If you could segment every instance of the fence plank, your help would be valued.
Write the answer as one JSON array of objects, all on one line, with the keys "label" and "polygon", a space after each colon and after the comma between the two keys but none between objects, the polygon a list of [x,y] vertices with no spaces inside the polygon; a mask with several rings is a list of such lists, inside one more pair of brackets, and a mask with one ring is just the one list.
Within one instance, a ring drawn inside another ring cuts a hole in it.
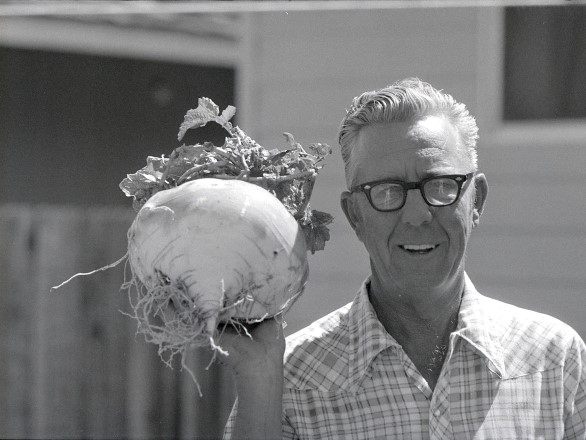
[{"label": "fence plank", "polygon": [[73,210],[61,211],[57,216],[52,209],[36,209],[35,214],[35,225],[37,237],[36,257],[38,261],[37,271],[34,275],[37,299],[35,321],[37,334],[35,403],[37,412],[34,435],[39,438],[44,436],[68,438],[77,438],[84,435],[79,407],[82,400],[81,392],[84,372],[82,351],[83,345],[81,305],[81,296],[75,293],[81,291],[81,281],[75,280],[64,290],[49,295],[50,288],[58,279],[65,279],[70,271],[77,266],[80,258],[80,249],[77,243],[84,240],[84,229]]},{"label": "fence plank", "polygon": [[34,343],[34,290],[28,282],[36,270],[32,257],[35,245],[32,224],[32,211],[12,207],[0,209],[0,293],[0,438],[32,437],[34,375],[33,367]]},{"label": "fence plank", "polygon": [[[133,328],[129,319],[121,314],[118,310],[128,311],[126,296],[119,290],[124,274],[124,264],[82,279],[82,290],[76,294],[82,296],[82,310],[84,321],[84,368],[86,372],[83,391],[85,403],[83,407],[83,419],[85,435],[90,438],[103,437],[111,438],[126,432],[126,395],[127,378],[126,373],[127,349]],[[94,209],[88,220],[86,238],[82,244],[83,270],[101,267],[119,259],[126,251],[126,232],[130,223],[130,217],[103,207],[103,209]]]},{"label": "fence plank", "polygon": [[158,357],[155,346],[144,343],[142,336],[138,336],[135,343],[129,346],[130,357],[127,369],[128,373],[128,437],[140,439],[167,438],[178,438],[179,427],[178,420],[179,409],[177,405],[178,401],[178,376],[180,372],[177,369],[173,370],[164,365]]},{"label": "fence plank", "polygon": [[230,374],[216,364],[206,371],[211,355],[210,350],[200,349],[189,352],[188,361],[200,384],[205,397],[201,399],[189,373],[166,367],[158,357],[156,347],[145,342],[143,336],[135,336],[136,323],[119,311],[129,312],[128,297],[119,289],[124,279],[124,265],[88,276],[76,278],[58,290],[50,293],[50,288],[78,272],[86,272],[106,265],[120,258],[126,252],[126,232],[134,215],[131,210],[105,207],[80,208],[47,206],[0,206],[0,299],[0,438],[173,438],[198,439],[219,438],[234,398]]},{"label": "fence plank", "polygon": [[[234,400],[235,396],[231,374],[226,367],[222,367],[216,362],[210,365],[210,359],[212,358],[211,349],[201,348],[190,352],[188,359],[188,364],[194,371],[201,388],[202,396],[200,397],[192,379],[185,374],[183,389],[183,406],[182,418],[184,427],[191,429],[194,437],[204,439],[220,438]],[[193,414],[197,415],[198,419],[192,421],[191,427],[188,419],[193,418]],[[186,431],[185,436],[188,436]]]}]

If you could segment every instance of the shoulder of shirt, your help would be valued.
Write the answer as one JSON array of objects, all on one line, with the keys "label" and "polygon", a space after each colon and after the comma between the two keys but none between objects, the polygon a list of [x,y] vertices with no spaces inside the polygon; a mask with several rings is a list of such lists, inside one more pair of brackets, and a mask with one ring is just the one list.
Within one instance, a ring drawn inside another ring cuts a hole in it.
[{"label": "shoulder of shirt", "polygon": [[579,356],[579,351],[584,349],[584,343],[578,334],[571,326],[552,316],[506,303],[498,300],[482,296],[487,318],[489,322],[489,332],[501,351],[508,377],[529,374],[533,371],[542,371],[563,365],[569,357]]},{"label": "shoulder of shirt", "polygon": [[284,372],[285,378],[285,387],[295,389],[314,389],[329,390],[344,386],[348,375],[348,313],[352,304],[350,303],[321,318],[299,331],[287,337]]}]

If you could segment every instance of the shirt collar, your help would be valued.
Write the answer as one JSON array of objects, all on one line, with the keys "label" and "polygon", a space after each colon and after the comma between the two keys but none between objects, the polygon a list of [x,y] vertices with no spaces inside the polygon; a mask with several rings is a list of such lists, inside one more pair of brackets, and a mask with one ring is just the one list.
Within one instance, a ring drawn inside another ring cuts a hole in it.
[{"label": "shirt collar", "polygon": [[355,299],[350,308],[348,320],[349,342],[349,368],[348,383],[349,389],[353,392],[357,391],[372,362],[380,352],[392,346],[400,346],[395,340],[384,328],[378,319],[376,314],[369,300],[368,293],[369,277],[363,283]]},{"label": "shirt collar", "polygon": [[[378,319],[376,313],[371,304],[368,295],[369,276],[363,283],[351,306],[348,319],[349,341],[349,367],[348,384],[349,390],[353,392],[357,391],[372,362],[380,352],[390,347],[400,348],[399,344],[384,328]],[[487,305],[483,297],[476,289],[466,273],[465,284],[462,301],[460,307],[456,331],[451,335],[451,339],[461,338],[468,342],[475,350],[487,360],[488,367],[500,377],[505,377],[505,370],[503,357],[498,340],[501,329],[493,318],[498,311],[491,310]]]},{"label": "shirt collar", "polygon": [[488,361],[488,367],[501,378],[505,377],[505,370],[503,354],[499,340],[502,331],[501,327],[498,323],[498,310],[493,310],[485,300],[486,298],[479,293],[469,278],[465,273],[465,284],[462,301],[460,307],[457,329],[450,337],[455,339],[459,337],[465,340],[481,355]]}]

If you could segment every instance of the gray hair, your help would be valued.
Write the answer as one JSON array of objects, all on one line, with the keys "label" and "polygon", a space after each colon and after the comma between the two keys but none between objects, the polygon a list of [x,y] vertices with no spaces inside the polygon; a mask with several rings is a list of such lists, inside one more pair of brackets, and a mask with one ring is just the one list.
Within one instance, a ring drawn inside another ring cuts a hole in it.
[{"label": "gray hair", "polygon": [[478,129],[475,119],[469,113],[465,105],[456,101],[453,97],[416,78],[407,78],[379,90],[366,92],[354,98],[351,106],[346,115],[341,122],[338,139],[345,168],[347,185],[350,186],[353,171],[356,165],[352,159],[352,152],[357,135],[363,127],[376,123],[395,122],[407,122],[425,116],[445,116],[453,125],[459,133],[460,139],[471,162],[474,171],[477,171],[477,150]]}]

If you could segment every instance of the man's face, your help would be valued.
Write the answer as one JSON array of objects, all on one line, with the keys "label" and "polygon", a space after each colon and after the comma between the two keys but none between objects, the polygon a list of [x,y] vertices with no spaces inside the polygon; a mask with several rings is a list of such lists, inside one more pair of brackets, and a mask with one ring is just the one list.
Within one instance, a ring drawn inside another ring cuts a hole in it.
[{"label": "man's face", "polygon": [[[364,243],[371,259],[372,275],[381,288],[413,292],[434,289],[449,289],[462,279],[464,267],[464,257],[469,236],[473,225],[478,222],[487,191],[484,175],[480,174],[465,182],[459,200],[453,205],[442,207],[433,207],[426,204],[419,190],[408,190],[406,202],[401,209],[391,212],[379,212],[371,206],[365,194],[360,191],[342,194],[342,208],[360,240]],[[362,128],[356,140],[356,147],[353,153],[357,164],[352,177],[352,185],[383,179],[392,179],[413,183],[434,175],[465,174],[473,171],[470,161],[460,144],[458,134],[454,127],[442,117],[430,116],[412,122],[376,124]],[[476,184],[476,205],[474,199],[475,191]]]}]

